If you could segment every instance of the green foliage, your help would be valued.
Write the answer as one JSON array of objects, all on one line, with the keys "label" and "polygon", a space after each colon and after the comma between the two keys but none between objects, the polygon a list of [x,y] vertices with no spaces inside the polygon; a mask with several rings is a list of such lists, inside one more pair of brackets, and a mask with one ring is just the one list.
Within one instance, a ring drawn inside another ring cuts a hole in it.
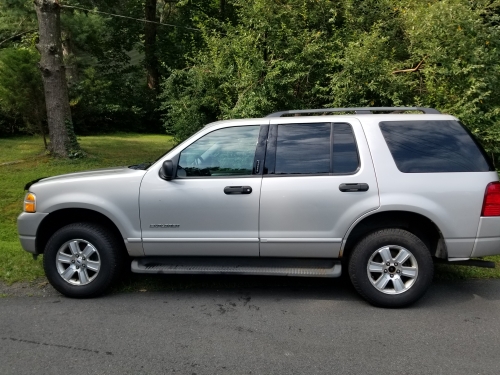
[{"label": "green foliage", "polygon": [[[325,97],[330,99],[328,105],[336,106],[371,105],[419,105],[433,107],[459,117],[480,139],[489,152],[495,154],[497,159],[500,151],[498,144],[500,138],[499,125],[500,91],[499,78],[500,38],[498,25],[499,3],[483,0],[472,2],[461,0],[427,1],[418,0],[411,3],[396,1],[375,2],[370,15],[371,21],[367,23],[356,7],[346,7],[343,17],[352,21],[344,24],[341,32],[345,47],[332,60],[336,68],[323,92]],[[422,62],[420,68],[412,72],[393,72],[417,67]]]},{"label": "green foliage", "polygon": [[33,2],[29,0],[2,0],[0,3],[0,48],[11,47],[23,40],[22,36],[16,37],[19,34],[31,30],[36,29],[36,16],[33,7]]},{"label": "green foliage", "polygon": [[66,149],[69,159],[79,159],[85,157],[85,153],[82,151],[77,139],[72,121],[67,119],[65,122],[66,131],[68,136],[68,141],[66,145]]},{"label": "green foliage", "polygon": [[154,122],[149,120],[155,116],[155,99],[147,90],[145,83],[141,82],[142,72],[135,68],[131,67],[121,70],[120,73],[102,71],[92,65],[81,72],[79,81],[70,86],[71,106],[75,130],[78,134],[101,133],[115,131],[159,131]]},{"label": "green foliage", "polygon": [[[257,0],[252,2],[240,0],[181,0],[177,1],[157,0],[157,21],[182,27],[157,26],[156,53],[162,88],[160,97],[147,88],[144,55],[144,23],[86,11],[62,9],[62,24],[67,70],[71,76],[70,94],[74,125],[77,133],[107,132],[117,130],[157,131],[161,115],[165,128],[179,140],[183,140],[208,122],[222,119],[261,116],[276,110],[325,107],[422,105],[432,107],[457,116],[472,130],[499,164],[500,148],[500,55],[500,0],[417,0],[410,2],[399,0],[342,0],[334,2],[323,0]],[[0,41],[36,26],[31,0],[5,0],[0,5]],[[136,18],[144,18],[144,0],[102,0],[68,0],[64,3]],[[14,101],[0,107],[0,129],[35,131],[33,116],[14,106],[27,101]],[[36,56],[32,48],[36,33],[27,33],[12,39],[0,46],[13,54],[12,47],[28,62],[26,50]],[[32,87],[33,75],[18,76],[15,87]],[[0,78],[0,90],[7,90],[6,78]]]},{"label": "green foliage", "polygon": [[[37,68],[38,54],[31,48],[21,47],[23,48],[8,48],[0,50],[0,111],[5,116],[12,119],[12,121],[4,121],[0,132],[6,133],[18,130],[23,130],[30,133],[40,133],[40,128],[45,117],[45,104],[43,92],[43,87],[40,73]],[[22,119],[25,123],[19,123],[19,129],[9,129],[8,127],[12,122],[16,120]]]},{"label": "green foliage", "polygon": [[330,24],[328,16],[332,11],[330,1],[311,2],[304,0],[289,1],[285,4],[263,0],[252,2],[236,0],[234,4],[237,21],[221,23],[222,32],[204,29],[203,36],[206,47],[191,56],[188,68],[174,71],[164,84],[162,98],[164,102],[161,108],[167,112],[165,125],[180,140],[184,139],[210,120],[260,116],[278,108],[305,108],[319,105],[317,90],[325,82],[326,74],[329,70],[329,63],[324,59],[325,54],[333,45],[329,37]]},{"label": "green foliage", "polygon": [[499,122],[500,100],[500,55],[500,2],[487,0],[468,1],[464,0],[417,0],[411,3],[395,0],[345,0],[333,3],[319,0],[314,2],[297,0],[248,2],[234,0],[234,20],[219,23],[219,33],[204,27],[203,47],[189,56],[187,67],[173,71],[163,86],[162,98],[166,130],[182,141],[208,121],[228,118],[260,116],[275,110],[286,109],[356,106],[383,106],[416,105],[433,107],[462,119],[497,159],[500,154],[500,126]]},{"label": "green foliage", "polygon": [[[130,65],[130,59],[128,54],[138,41],[141,24],[137,22],[124,23],[124,19],[118,19],[95,13],[76,10],[64,10],[61,15],[61,19],[63,31],[62,36],[66,50],[65,63],[70,67],[71,83],[69,87],[71,108],[75,131],[79,134],[102,133],[120,130],[125,131],[137,130],[146,131],[159,130],[159,126],[148,126],[149,112],[154,113],[154,106],[145,91],[145,83],[141,81],[142,71],[140,67]],[[110,0],[100,3],[100,10],[140,17],[140,13],[130,14],[130,9],[140,10],[139,2],[129,1],[118,6],[115,1]],[[95,4],[85,2],[76,4],[92,9]],[[130,30],[125,29],[125,25],[132,26]],[[117,5],[119,10],[112,7]]]},{"label": "green foliage", "polygon": [[425,105],[432,105],[448,113],[454,114],[463,120],[473,132],[477,134],[490,152],[500,153],[498,143],[500,132],[500,68],[498,62],[500,58],[500,31],[497,18],[500,8],[497,1],[495,14],[495,4],[490,1],[482,0],[472,3],[462,0],[445,0],[411,6],[402,18],[410,42],[408,50],[411,56],[427,56],[425,68],[422,72],[424,92],[417,98]]}]

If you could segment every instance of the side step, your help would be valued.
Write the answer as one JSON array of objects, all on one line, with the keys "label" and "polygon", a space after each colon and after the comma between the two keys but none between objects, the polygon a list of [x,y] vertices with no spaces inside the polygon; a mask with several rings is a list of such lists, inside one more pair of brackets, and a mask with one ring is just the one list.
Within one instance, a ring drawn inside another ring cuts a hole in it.
[{"label": "side step", "polygon": [[313,277],[327,277],[332,278],[341,276],[341,264],[339,260],[327,259],[277,258],[217,257],[146,257],[142,258],[137,258],[132,261],[131,268],[132,272],[137,273],[162,274],[215,274],[238,275],[257,275],[280,276]]}]

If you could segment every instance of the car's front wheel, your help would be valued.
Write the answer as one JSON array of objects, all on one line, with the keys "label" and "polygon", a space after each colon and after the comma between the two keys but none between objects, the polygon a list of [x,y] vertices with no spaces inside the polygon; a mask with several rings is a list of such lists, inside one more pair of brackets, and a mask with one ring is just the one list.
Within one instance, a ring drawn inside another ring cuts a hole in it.
[{"label": "car's front wheel", "polygon": [[118,240],[102,227],[89,223],[74,223],[63,227],[53,234],[46,246],[44,254],[44,269],[47,277],[52,286],[61,293],[69,297],[80,298],[93,297],[105,292],[118,275],[123,259],[121,246]]},{"label": "car's front wheel", "polygon": [[382,307],[402,307],[410,305],[422,297],[432,282],[433,274],[433,262],[429,250],[423,241],[410,232],[400,229],[393,228],[376,231],[367,236],[355,246],[349,262],[349,275],[356,290],[371,304]]}]

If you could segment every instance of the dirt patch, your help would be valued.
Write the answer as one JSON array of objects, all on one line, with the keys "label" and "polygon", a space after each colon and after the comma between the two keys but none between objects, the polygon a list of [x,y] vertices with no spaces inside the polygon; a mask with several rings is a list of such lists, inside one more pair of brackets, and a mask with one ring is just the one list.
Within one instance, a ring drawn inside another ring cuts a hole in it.
[{"label": "dirt patch", "polygon": [[4,166],[9,165],[21,163],[26,161],[24,160],[16,160],[18,161],[13,161],[0,163],[0,166]]},{"label": "dirt patch", "polygon": [[5,297],[28,297],[32,296],[41,297],[45,297],[60,296],[60,293],[55,290],[48,282],[45,278],[40,278],[30,282],[20,282],[9,285],[1,281],[0,282],[0,296]]}]

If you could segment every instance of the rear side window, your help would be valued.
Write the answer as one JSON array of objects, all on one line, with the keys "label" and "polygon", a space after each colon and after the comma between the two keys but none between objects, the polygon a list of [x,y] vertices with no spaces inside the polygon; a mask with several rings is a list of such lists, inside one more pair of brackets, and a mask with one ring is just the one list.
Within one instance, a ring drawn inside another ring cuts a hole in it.
[{"label": "rear side window", "polygon": [[352,128],[349,124],[339,123],[334,123],[333,128],[333,173],[338,174],[354,173],[359,168],[359,160],[357,148]]},{"label": "rear side window", "polygon": [[287,124],[272,126],[270,132],[270,140],[266,160],[266,173],[278,175],[315,174],[344,174],[355,173],[359,166],[359,160],[356,142],[351,125],[344,123],[310,123],[306,124]]},{"label": "rear side window", "polygon": [[492,170],[489,163],[485,157],[484,153],[461,124],[456,121],[441,121],[432,120],[428,121],[391,121],[381,122],[379,125],[390,151],[399,170],[405,173],[468,172],[484,172]]},{"label": "rear side window", "polygon": [[317,123],[315,124],[299,124],[279,125],[277,137],[275,174],[317,174],[330,172],[330,162],[331,156],[330,143],[331,123]]}]

